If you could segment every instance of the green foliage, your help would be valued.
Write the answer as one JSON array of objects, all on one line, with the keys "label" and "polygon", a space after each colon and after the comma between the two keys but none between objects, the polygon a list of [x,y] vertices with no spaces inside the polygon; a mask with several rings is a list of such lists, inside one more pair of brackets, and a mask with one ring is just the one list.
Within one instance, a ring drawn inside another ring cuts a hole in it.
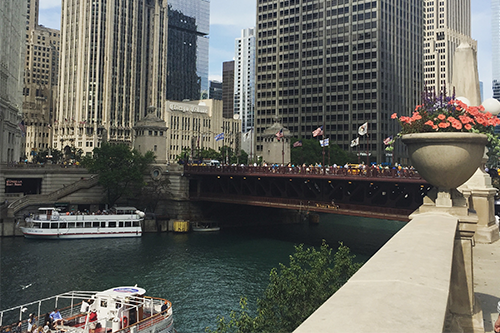
[{"label": "green foliage", "polygon": [[126,195],[131,195],[144,186],[144,175],[150,164],[154,162],[155,158],[154,153],[150,151],[143,155],[135,149],[131,150],[128,146],[123,144],[113,145],[104,142],[101,147],[93,149],[93,156],[84,156],[82,163],[90,173],[98,174],[99,178],[99,183],[105,190],[105,202],[111,206],[115,204],[117,200]]},{"label": "green foliage", "polygon": [[240,305],[240,312],[231,311],[230,320],[226,321],[224,317],[219,316],[216,330],[205,329],[210,333],[279,333],[292,332],[336,291],[360,268],[362,264],[353,262],[355,256],[351,254],[349,248],[340,243],[338,250],[332,258],[330,247],[323,241],[319,250],[312,248],[304,249],[303,245],[296,246],[294,255],[290,256],[290,263],[288,267],[280,263],[279,268],[272,269],[270,275],[270,282],[264,294],[264,298],[257,300],[257,315],[253,318],[249,313],[246,298],[241,298]]},{"label": "green foliage", "polygon": [[52,161],[52,163],[59,163],[63,158],[63,153],[60,151],[56,149],[47,149],[40,151],[35,155],[33,156],[33,160],[31,160],[35,163],[47,163],[48,161]]},{"label": "green foliage", "polygon": [[[302,139],[302,147],[293,147],[293,144],[299,139],[292,139],[291,146],[291,162],[295,165],[301,165],[305,164],[308,165],[317,163],[322,164],[323,162],[323,147],[321,147],[319,141],[315,139]],[[347,163],[354,163],[358,160],[354,153],[350,153],[343,150],[337,145],[333,144],[324,148],[325,154],[324,160],[326,164],[330,163],[330,165],[336,164],[339,165],[343,165]]]},{"label": "green foliage", "polygon": [[184,164],[188,162],[190,158],[191,149],[189,148],[184,148],[181,152],[176,158],[178,164]]}]

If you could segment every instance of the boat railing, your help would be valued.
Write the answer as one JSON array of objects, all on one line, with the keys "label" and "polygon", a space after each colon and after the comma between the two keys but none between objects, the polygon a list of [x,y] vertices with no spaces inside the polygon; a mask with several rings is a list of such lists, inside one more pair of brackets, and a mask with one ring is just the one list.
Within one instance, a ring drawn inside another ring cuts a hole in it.
[{"label": "boat railing", "polygon": [[[0,311],[0,332],[3,332],[6,328],[11,326],[14,322],[22,321],[22,331],[26,331],[28,325],[27,321],[30,313],[35,314],[35,325],[43,327],[46,313],[51,313],[56,307],[64,318],[69,318],[80,314],[81,302],[92,297],[97,292],[87,291],[72,291],[43,299]],[[3,323],[7,323],[5,327]]]}]

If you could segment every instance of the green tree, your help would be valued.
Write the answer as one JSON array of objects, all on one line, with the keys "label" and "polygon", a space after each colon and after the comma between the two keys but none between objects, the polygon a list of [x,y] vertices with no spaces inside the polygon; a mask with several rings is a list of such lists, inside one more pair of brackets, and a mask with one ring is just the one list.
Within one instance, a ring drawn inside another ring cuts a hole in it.
[{"label": "green tree", "polygon": [[203,149],[201,152],[201,154],[203,159],[218,160],[220,161],[222,157],[221,158],[221,154],[215,150],[211,148],[207,148],[209,149]]},{"label": "green tree", "polygon": [[[319,140],[313,139],[302,139],[302,147],[293,147],[293,144],[299,140],[297,139],[291,139],[291,160],[292,164],[299,165],[305,164],[307,165],[319,163],[323,164],[323,149],[320,145]],[[324,151],[325,153],[324,160],[325,164],[331,163],[330,164],[344,165],[346,163],[356,163],[357,159],[356,155],[353,153],[347,152],[343,150],[336,144],[330,144],[330,146],[325,147]]]},{"label": "green tree", "polygon": [[178,164],[187,164],[189,160],[191,149],[189,148],[184,148],[181,152],[176,158]]},{"label": "green tree", "polygon": [[84,156],[82,164],[87,168],[89,172],[99,175],[99,184],[105,189],[105,199],[106,203],[112,206],[123,196],[131,195],[144,186],[144,175],[150,164],[154,162],[155,158],[154,153],[150,151],[143,155],[135,149],[131,149],[125,144],[112,145],[108,143],[103,143],[101,147],[93,149],[93,156]]},{"label": "green tree", "polygon": [[265,291],[263,299],[257,300],[257,315],[253,317],[248,309],[246,298],[240,298],[240,312],[232,311],[228,320],[221,316],[217,317],[217,328],[213,331],[208,327],[205,332],[214,333],[280,333],[291,332],[296,328],[336,291],[361,267],[361,263],[354,263],[355,256],[351,254],[349,248],[340,243],[338,250],[333,257],[331,248],[323,241],[319,250],[312,248],[304,249],[303,245],[295,246],[295,253],[290,258],[289,267],[280,263],[279,268],[272,269],[270,275],[270,283]]}]

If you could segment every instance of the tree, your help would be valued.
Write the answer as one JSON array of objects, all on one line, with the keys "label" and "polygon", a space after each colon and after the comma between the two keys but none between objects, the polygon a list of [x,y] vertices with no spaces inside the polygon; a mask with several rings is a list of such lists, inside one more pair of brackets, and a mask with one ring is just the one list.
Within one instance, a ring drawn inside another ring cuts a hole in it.
[{"label": "tree", "polygon": [[362,264],[353,262],[355,256],[351,254],[349,248],[340,243],[338,250],[332,258],[330,247],[323,241],[319,251],[313,248],[304,249],[303,245],[296,246],[294,255],[290,256],[290,266],[280,264],[278,268],[271,269],[270,282],[265,291],[263,299],[257,300],[257,315],[252,317],[249,312],[246,298],[242,297],[240,301],[240,312],[231,311],[229,322],[223,317],[219,316],[216,330],[205,329],[210,333],[228,333],[232,332],[245,333],[279,333],[292,332],[336,291],[360,268]]},{"label": "tree", "polygon": [[190,148],[184,148],[181,152],[176,158],[178,164],[183,164],[188,163],[191,150]]},{"label": "tree", "polygon": [[[320,145],[319,141],[315,139],[302,139],[302,147],[293,147],[293,144],[299,140],[297,138],[290,141],[292,146],[291,151],[291,160],[292,164],[299,165],[305,164],[307,165],[319,163],[323,164],[323,149]],[[354,163],[358,160],[354,153],[350,153],[343,150],[336,144],[332,144],[329,146],[325,147],[325,165],[329,161],[331,165],[335,164],[339,165],[343,165],[346,163]]]},{"label": "tree", "polygon": [[140,198],[140,206],[144,208],[145,211],[151,212],[155,212],[159,202],[168,199],[171,195],[169,189],[170,181],[167,179],[154,179],[151,177],[140,190],[136,198]]},{"label": "tree", "polygon": [[150,151],[143,155],[135,149],[131,150],[128,146],[124,144],[112,145],[108,143],[103,143],[101,147],[93,149],[93,156],[85,156],[82,163],[90,173],[98,174],[99,178],[98,182],[105,190],[105,202],[111,206],[115,204],[117,200],[123,196],[132,194],[144,186],[144,174],[147,170],[150,164],[154,162],[155,158],[154,153]]}]

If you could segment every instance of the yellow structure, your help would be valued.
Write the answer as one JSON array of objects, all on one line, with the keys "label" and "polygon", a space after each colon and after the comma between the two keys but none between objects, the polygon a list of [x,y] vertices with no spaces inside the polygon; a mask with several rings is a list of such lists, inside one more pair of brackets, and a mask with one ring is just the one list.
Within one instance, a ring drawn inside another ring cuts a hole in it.
[{"label": "yellow structure", "polygon": [[188,221],[182,221],[178,220],[173,222],[173,231],[177,233],[185,233],[189,232],[190,224],[190,222]]}]

